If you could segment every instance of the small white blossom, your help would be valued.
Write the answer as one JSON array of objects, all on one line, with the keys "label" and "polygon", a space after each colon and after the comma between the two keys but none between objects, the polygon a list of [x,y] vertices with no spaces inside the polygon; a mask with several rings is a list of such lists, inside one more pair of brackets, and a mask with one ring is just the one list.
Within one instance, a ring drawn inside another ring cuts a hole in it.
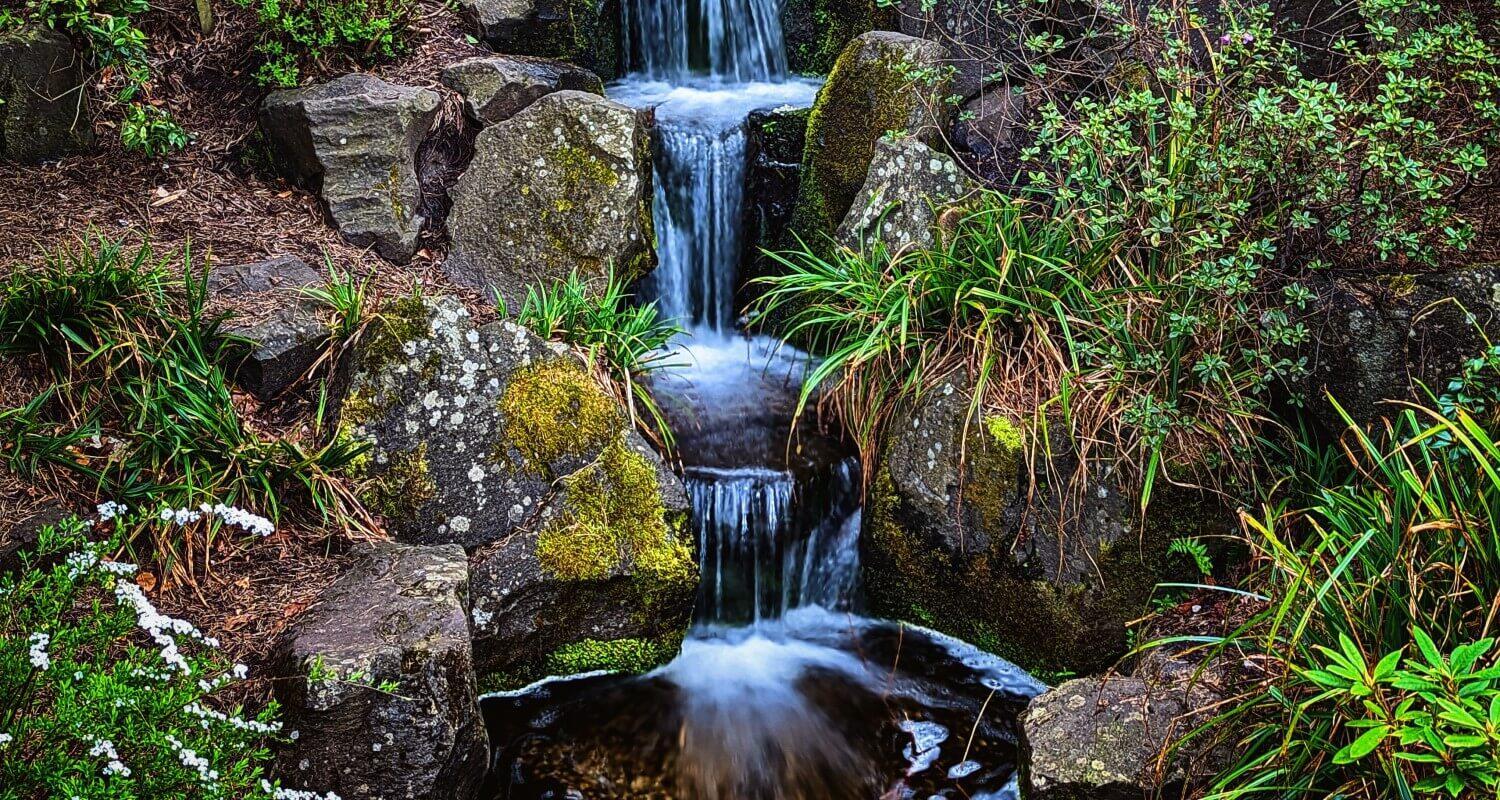
[{"label": "small white blossom", "polygon": [[0,733],[0,748],[8,744],[14,740],[12,735],[8,733]]},{"label": "small white blossom", "polygon": [[47,648],[50,643],[50,635],[43,632],[33,632],[29,638],[30,647],[29,652],[30,663],[33,667],[41,671],[45,671],[50,667],[51,661]]},{"label": "small white blossom", "polygon": [[129,511],[128,506],[112,501],[107,501],[97,505],[96,510],[99,521],[110,521],[123,515]]},{"label": "small white blossom", "polygon": [[325,795],[310,791],[275,787],[268,780],[262,780],[261,786],[262,790],[276,800],[342,800],[338,794],[330,792]]}]

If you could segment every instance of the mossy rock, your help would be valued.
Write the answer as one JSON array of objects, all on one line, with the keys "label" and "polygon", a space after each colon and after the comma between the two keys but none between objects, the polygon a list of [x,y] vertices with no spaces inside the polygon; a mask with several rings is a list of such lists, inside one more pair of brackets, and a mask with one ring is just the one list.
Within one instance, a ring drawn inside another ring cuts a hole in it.
[{"label": "mossy rock", "polygon": [[600,285],[610,269],[628,283],[654,268],[650,138],[640,112],[590,93],[568,90],[545,95],[511,117],[485,128],[476,139],[474,157],[450,194],[454,202],[447,222],[453,245],[444,269],[459,283],[499,292],[511,309],[519,309],[529,287],[556,283],[575,273]]},{"label": "mossy rock", "polygon": [[[1085,491],[1074,493],[1032,478],[1023,451],[1024,429],[1007,419],[971,417],[968,394],[949,383],[922,399],[911,414],[893,423],[866,505],[864,541],[864,582],[872,609],[881,616],[910,619],[972,642],[1035,672],[1085,674],[1105,667],[1125,652],[1126,623],[1146,613],[1154,585],[1166,578],[1170,565],[1164,550],[1173,537],[1198,533],[1196,526],[1228,525],[1207,502],[1165,494],[1154,501],[1144,528],[1138,526],[1134,497],[1117,486],[1106,469],[1094,470]],[[1071,475],[1077,464],[1070,453],[1059,449],[1052,454],[1054,474]]]},{"label": "mossy rock", "polygon": [[941,130],[946,129],[948,110],[943,100],[947,92],[947,72],[939,67],[947,52],[940,44],[891,32],[877,31],[860,35],[845,48],[817,96],[808,123],[801,184],[789,231],[815,247],[825,247],[864,184],[877,141],[889,133],[912,136],[927,143],[935,143]]},{"label": "mossy rock", "polygon": [[475,28],[476,36],[499,53],[560,59],[587,68],[607,80],[617,77],[620,58],[620,17],[617,0],[459,0],[459,9]]},{"label": "mossy rock", "polygon": [[853,38],[871,30],[894,27],[894,13],[872,0],[785,0],[781,16],[789,67],[795,73],[807,75],[826,75],[832,68],[839,55]]},{"label": "mossy rock", "polygon": [[92,144],[92,133],[84,89],[84,58],[65,34],[33,25],[25,25],[9,30],[0,30],[0,160],[34,163],[82,151]]}]

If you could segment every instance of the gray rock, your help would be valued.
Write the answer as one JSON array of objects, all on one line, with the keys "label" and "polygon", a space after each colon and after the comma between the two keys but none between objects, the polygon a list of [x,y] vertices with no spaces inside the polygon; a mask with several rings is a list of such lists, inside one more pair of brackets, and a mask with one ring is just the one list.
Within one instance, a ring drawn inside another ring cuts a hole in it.
[{"label": "gray rock", "polygon": [[424,217],[418,213],[420,190],[415,157],[438,112],[440,96],[429,90],[391,84],[368,74],[350,74],[320,85],[272,92],[263,103],[259,120],[278,166],[290,180],[319,193],[336,227],[349,241],[360,246],[372,245],[380,255],[399,264],[408,261],[416,251]]},{"label": "gray rock", "polygon": [[901,0],[899,7],[899,30],[908,35],[943,43],[949,52],[943,63],[955,69],[952,90],[967,100],[978,94],[985,86],[1004,79],[1008,67],[1025,63],[1027,54],[1020,48],[1024,36],[1020,22],[1023,17],[1021,5],[1010,0]]},{"label": "gray rock", "polygon": [[1233,524],[1211,500],[1158,488],[1144,526],[1137,524],[1136,494],[1121,486],[1106,464],[1093,465],[1081,488],[1077,483],[1077,455],[1061,425],[1049,432],[1048,468],[1034,476],[1023,447],[1025,434],[1017,424],[1002,417],[970,416],[970,395],[957,383],[948,383],[931,390],[906,414],[892,421],[878,461],[864,516],[863,582],[871,608],[881,616],[918,620],[946,633],[979,643],[1024,667],[1085,673],[1105,667],[1124,652],[1127,622],[1146,613],[1154,585],[1168,576],[1165,549],[1171,538],[1207,530],[1226,532]]},{"label": "gray rock", "polygon": [[561,61],[517,56],[485,56],[466,59],[443,70],[441,77],[443,83],[456,91],[464,98],[465,110],[471,118],[483,125],[495,123],[509,118],[544,95],[561,90],[576,90],[604,96],[602,80],[590,71]]},{"label": "gray rock", "polygon": [[278,256],[264,261],[228,265],[216,263],[208,273],[206,281],[208,291],[215,296],[240,296],[275,291],[288,291],[294,296],[297,289],[313,286],[322,281],[322,276],[296,256]]},{"label": "gray rock", "polygon": [[1481,355],[1500,333],[1500,266],[1492,264],[1419,275],[1391,275],[1369,279],[1327,279],[1312,286],[1318,297],[1316,315],[1310,323],[1314,343],[1309,360],[1309,400],[1314,413],[1334,431],[1346,425],[1326,398],[1330,394],[1357,423],[1365,424],[1400,411],[1386,400],[1420,400],[1419,384],[1440,395],[1461,371],[1463,361]]},{"label": "gray rock", "polygon": [[85,94],[83,57],[64,34],[34,25],[27,25],[0,33],[0,159],[27,163],[40,162],[83,150],[92,143],[92,132]]},{"label": "gray rock", "polygon": [[592,94],[563,90],[543,97],[509,119],[490,126],[478,135],[473,160],[450,194],[454,202],[447,221],[453,245],[444,269],[459,283],[498,290],[510,308],[518,310],[530,285],[556,283],[575,271],[588,280],[601,281],[610,267],[627,282],[653,269],[651,165],[648,134],[640,114],[634,110]]},{"label": "gray rock", "polygon": [[615,77],[618,67],[620,34],[616,7],[603,0],[459,0],[459,9],[475,28],[477,36],[497,52],[559,59],[580,65],[607,79]]},{"label": "gray rock", "polygon": [[488,744],[479,710],[468,623],[468,570],[464,552],[459,546],[413,547],[379,542],[365,559],[338,579],[294,626],[284,658],[290,680],[277,683],[287,729],[298,733],[280,754],[280,773],[288,782],[334,792],[347,799],[430,798],[465,800],[478,797],[488,757]]},{"label": "gray rock", "polygon": [[601,629],[664,633],[686,625],[697,571],[680,524],[688,505],[682,485],[636,433],[617,404],[572,353],[506,321],[477,326],[457,300],[407,298],[382,311],[385,322],[354,351],[348,388],[339,404],[339,436],[372,445],[366,464],[359,467],[361,497],[401,540],[426,543],[455,542],[475,550],[474,619],[479,660],[484,668],[536,662],[553,646],[597,636]]},{"label": "gray rock", "polygon": [[236,383],[262,400],[271,400],[280,396],[301,378],[317,361],[328,341],[330,330],[321,305],[308,299],[295,299],[277,306],[267,318],[249,324],[230,321],[224,328],[225,332],[248,341],[247,351],[235,374]]},{"label": "gray rock", "polygon": [[1024,748],[1023,771],[1026,797],[1036,800],[1139,800],[1144,797],[1196,796],[1189,791],[1224,765],[1223,751],[1211,736],[1197,739],[1163,759],[1166,750],[1213,715],[1207,709],[1221,697],[1201,684],[1158,684],[1131,677],[1111,676],[1070,680],[1033,699],[1021,719]]},{"label": "gray rock", "polygon": [[884,139],[877,144],[864,186],[839,227],[836,238],[840,243],[857,249],[867,242],[880,241],[892,251],[932,245],[939,215],[976,190],[977,186],[948,155],[935,151],[915,139],[904,138],[893,141]]},{"label": "gray rock", "polygon": [[874,31],[855,38],[842,53],[816,99],[808,126],[802,179],[790,229],[808,243],[821,247],[850,209],[864,183],[877,142],[889,132],[897,131],[932,145],[947,126],[948,106],[942,100],[949,89],[945,78],[926,79],[914,76],[915,71],[933,73],[948,53],[940,44],[886,31]]},{"label": "gray rock", "polygon": [[0,520],[0,574],[17,569],[21,566],[20,556],[23,550],[30,550],[37,542],[41,532],[45,528],[58,525],[74,515],[71,509],[60,503],[53,501],[23,513],[19,519],[10,519],[11,514]]}]

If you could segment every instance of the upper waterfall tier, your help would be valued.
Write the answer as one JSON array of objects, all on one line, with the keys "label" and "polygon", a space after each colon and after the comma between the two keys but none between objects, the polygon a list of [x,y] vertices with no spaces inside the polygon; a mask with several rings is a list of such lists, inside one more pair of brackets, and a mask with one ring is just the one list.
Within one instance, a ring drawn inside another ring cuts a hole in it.
[{"label": "upper waterfall tier", "polygon": [[658,79],[681,80],[693,74],[708,75],[734,81],[757,81],[780,80],[789,74],[780,17],[781,0],[623,0],[624,54],[628,70]]}]

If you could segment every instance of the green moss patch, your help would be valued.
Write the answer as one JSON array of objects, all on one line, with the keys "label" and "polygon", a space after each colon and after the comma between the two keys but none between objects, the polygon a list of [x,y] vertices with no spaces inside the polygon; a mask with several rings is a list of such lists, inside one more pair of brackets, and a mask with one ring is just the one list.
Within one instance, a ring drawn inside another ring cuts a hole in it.
[{"label": "green moss patch", "polygon": [[385,469],[375,476],[361,492],[361,501],[369,508],[390,519],[410,520],[421,507],[436,498],[437,490],[431,477],[426,444],[421,442],[414,450],[389,454]]},{"label": "green moss patch", "polygon": [[605,446],[623,427],[623,419],[615,403],[579,365],[562,359],[556,359],[522,368],[513,375],[499,401],[499,409],[505,419],[504,441],[514,447],[525,463],[520,465],[536,472],[545,472],[548,466],[564,457],[596,451]]},{"label": "green moss patch", "polygon": [[634,638],[623,638],[607,641],[588,639],[564,645],[544,658],[544,669],[550,674],[566,675],[603,670],[627,673],[641,673],[653,669],[671,658],[677,649],[656,641]]}]

